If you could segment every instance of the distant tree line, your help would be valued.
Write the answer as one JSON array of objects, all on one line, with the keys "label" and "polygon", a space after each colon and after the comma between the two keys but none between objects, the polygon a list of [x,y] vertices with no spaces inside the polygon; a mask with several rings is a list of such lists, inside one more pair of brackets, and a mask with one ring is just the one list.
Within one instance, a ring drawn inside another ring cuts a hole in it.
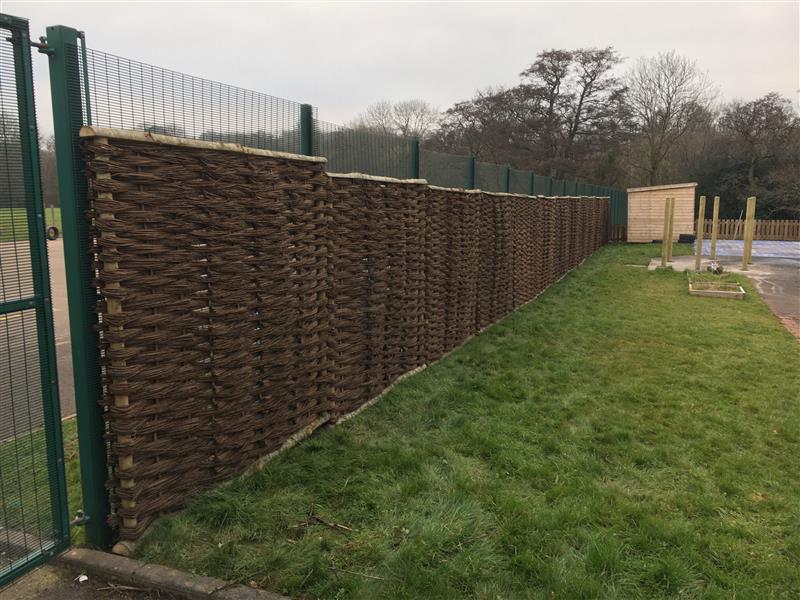
[{"label": "distant tree line", "polygon": [[638,60],[626,74],[618,75],[623,60],[612,46],[604,48],[556,49],[543,51],[520,74],[520,84],[507,88],[489,88],[477,91],[474,97],[440,112],[423,100],[375,103],[350,124],[354,127],[422,139],[427,148],[458,154],[474,154],[479,160],[504,164],[545,175],[619,187],[640,186],[697,181],[701,193],[721,196],[721,215],[727,218],[738,217],[746,196],[758,196],[758,218],[800,218],[800,119],[788,99],[772,92],[752,101],[719,102],[715,86],[694,61],[670,52]]}]

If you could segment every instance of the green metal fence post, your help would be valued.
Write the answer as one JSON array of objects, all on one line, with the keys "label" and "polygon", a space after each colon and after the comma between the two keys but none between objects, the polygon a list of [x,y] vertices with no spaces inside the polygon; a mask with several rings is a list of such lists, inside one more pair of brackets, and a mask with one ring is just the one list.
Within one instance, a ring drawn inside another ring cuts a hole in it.
[{"label": "green metal fence post", "polygon": [[473,154],[469,155],[469,160],[467,178],[467,189],[475,189],[476,181],[476,158]]},{"label": "green metal fence post", "polygon": [[528,190],[528,194],[531,196],[535,195],[534,194],[535,187],[535,175],[533,171],[529,172]]},{"label": "green metal fence post", "polygon": [[416,179],[420,178],[420,144],[418,138],[415,137],[410,140],[410,162],[411,178]]},{"label": "green metal fence post", "polygon": [[87,541],[98,548],[109,548],[112,540],[112,532],[107,522],[110,508],[106,484],[108,473],[103,410],[99,402],[102,395],[97,334],[94,328],[97,320],[95,310],[96,292],[93,286],[92,260],[87,250],[90,246],[87,215],[88,203],[78,135],[83,118],[78,51],[79,31],[65,26],[47,27],[47,37],[58,178],[63,232],[73,366],[73,372],[79,443],[81,477]]},{"label": "green metal fence post", "polygon": [[511,169],[510,165],[505,165],[505,175],[504,179],[505,181],[504,185],[505,189],[506,194],[510,192],[510,179]]},{"label": "green metal fence post", "polygon": [[300,109],[300,154],[311,157],[314,153],[314,136],[313,107],[309,104],[301,104]]}]

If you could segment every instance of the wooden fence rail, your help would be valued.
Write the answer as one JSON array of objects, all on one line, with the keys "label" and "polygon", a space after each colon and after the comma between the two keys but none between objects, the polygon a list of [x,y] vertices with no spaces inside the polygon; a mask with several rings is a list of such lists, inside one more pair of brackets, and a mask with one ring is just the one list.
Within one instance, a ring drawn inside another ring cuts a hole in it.
[{"label": "wooden fence rail", "polygon": [[[800,220],[755,220],[754,240],[775,240],[800,241]],[[721,219],[718,223],[718,239],[726,240],[733,239],[743,239],[744,231],[744,219]],[[712,231],[712,220],[707,218],[704,222],[704,238],[709,239]]]}]

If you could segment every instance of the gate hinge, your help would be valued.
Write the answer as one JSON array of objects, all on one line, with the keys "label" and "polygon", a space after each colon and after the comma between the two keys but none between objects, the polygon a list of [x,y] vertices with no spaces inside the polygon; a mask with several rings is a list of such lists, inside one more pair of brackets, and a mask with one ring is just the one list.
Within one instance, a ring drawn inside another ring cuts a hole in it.
[{"label": "gate hinge", "polygon": [[83,510],[78,510],[74,519],[69,522],[70,527],[81,526],[85,525],[91,518],[82,511]]},{"label": "gate hinge", "polygon": [[46,36],[41,36],[38,43],[31,41],[29,42],[32,47],[36,47],[40,53],[47,54],[53,54],[55,50],[49,47],[48,48]]}]

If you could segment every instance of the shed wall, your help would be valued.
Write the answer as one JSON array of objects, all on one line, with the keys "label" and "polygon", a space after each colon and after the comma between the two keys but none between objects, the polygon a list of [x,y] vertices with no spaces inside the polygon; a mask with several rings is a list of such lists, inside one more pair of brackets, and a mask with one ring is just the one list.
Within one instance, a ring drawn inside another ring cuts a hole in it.
[{"label": "shed wall", "polygon": [[675,197],[675,211],[673,235],[673,240],[677,240],[680,234],[694,234],[694,211],[695,185],[680,188],[647,190],[639,191],[629,191],[628,198],[628,215],[627,242],[636,242],[647,243],[663,238],[664,212],[664,204],[667,197]]}]

